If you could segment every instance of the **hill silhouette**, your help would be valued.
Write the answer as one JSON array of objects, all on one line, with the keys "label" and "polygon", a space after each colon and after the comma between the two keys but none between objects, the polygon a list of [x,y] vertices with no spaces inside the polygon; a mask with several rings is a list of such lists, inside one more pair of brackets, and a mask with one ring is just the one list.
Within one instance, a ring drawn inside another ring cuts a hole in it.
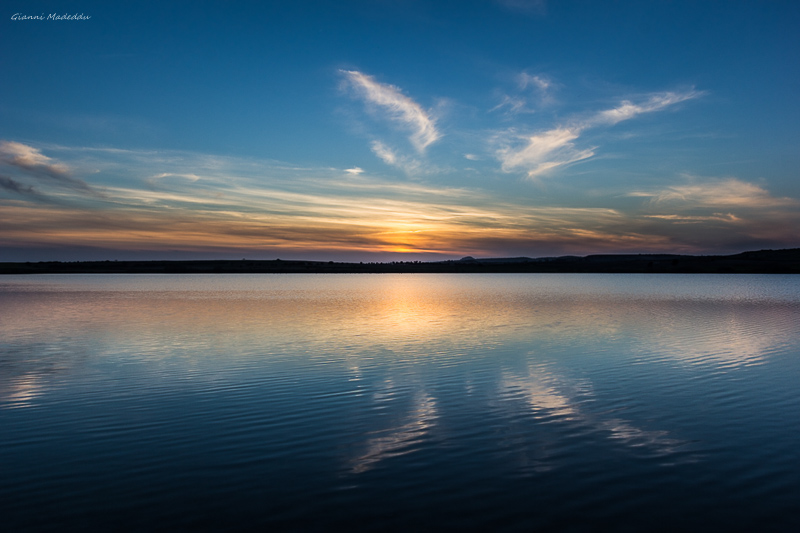
[{"label": "hill silhouette", "polygon": [[800,273],[800,248],[793,249],[749,251],[733,255],[611,254],[533,258],[526,257],[477,259],[472,257],[437,262],[401,261],[378,263],[365,263],[322,261],[269,260],[114,261],[42,262],[0,262],[0,274],[75,273],[168,273],[172,274],[257,273],[519,273]]}]

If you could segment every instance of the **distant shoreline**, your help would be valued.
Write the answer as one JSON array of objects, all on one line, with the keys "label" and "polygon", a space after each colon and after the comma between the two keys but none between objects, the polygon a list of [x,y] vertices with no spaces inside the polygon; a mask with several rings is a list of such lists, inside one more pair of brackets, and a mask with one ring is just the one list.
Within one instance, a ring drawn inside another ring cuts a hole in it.
[{"label": "distant shoreline", "polygon": [[714,255],[702,256],[667,254],[617,254],[536,258],[498,258],[480,259],[468,258],[438,262],[401,261],[382,263],[286,260],[210,260],[100,261],[0,262],[0,274],[85,274],[89,273],[132,274],[246,274],[265,273],[281,274],[306,273],[483,273],[721,273],[800,274],[800,247],[795,249],[751,251],[733,255]]}]

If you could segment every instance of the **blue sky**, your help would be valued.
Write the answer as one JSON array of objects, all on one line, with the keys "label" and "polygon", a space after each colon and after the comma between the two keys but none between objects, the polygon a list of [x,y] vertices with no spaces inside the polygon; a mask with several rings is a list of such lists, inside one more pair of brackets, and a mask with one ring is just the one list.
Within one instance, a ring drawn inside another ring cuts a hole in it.
[{"label": "blue sky", "polygon": [[[631,252],[721,253],[800,246],[800,68],[800,2],[670,1],[295,1],[276,2],[3,2],[0,41],[0,261],[144,258],[294,258],[351,260],[444,259],[466,256],[531,256]],[[88,15],[89,20],[46,20],[50,14]]]}]

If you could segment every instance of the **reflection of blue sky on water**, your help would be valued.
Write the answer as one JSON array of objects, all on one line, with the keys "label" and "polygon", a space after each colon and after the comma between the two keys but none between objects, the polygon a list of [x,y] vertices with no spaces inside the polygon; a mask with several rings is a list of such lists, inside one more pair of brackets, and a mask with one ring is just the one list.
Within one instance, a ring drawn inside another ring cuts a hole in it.
[{"label": "reflection of blue sky on water", "polygon": [[[375,524],[403,509],[410,522],[427,520],[441,510],[487,528],[507,512],[540,526],[560,517],[654,517],[667,501],[684,516],[706,515],[729,524],[757,515],[781,516],[797,502],[797,436],[785,430],[797,422],[797,356],[800,292],[791,276],[382,276],[77,276],[9,276],[0,281],[0,458],[0,501],[7,521],[56,516],[61,522],[101,507],[142,528],[191,529],[191,517],[230,513],[270,526],[308,524],[305,517],[347,515],[356,524]],[[717,516],[713,502],[727,502],[737,515]]]},{"label": "reflection of blue sky on water", "polygon": [[[223,399],[230,405],[249,404],[250,418],[260,421],[267,450],[296,439],[300,447],[324,446],[342,475],[366,474],[443,449],[461,453],[473,438],[482,443],[488,459],[530,475],[568,467],[578,450],[567,444],[579,439],[666,465],[696,461],[705,446],[696,444],[705,401],[718,402],[723,414],[730,399],[715,382],[772,375],[778,357],[797,343],[798,292],[789,278],[714,277],[705,289],[681,295],[688,283],[682,278],[568,276],[221,276],[208,288],[204,277],[79,277],[9,278],[2,286],[5,304],[0,314],[3,337],[0,409],[72,410],[74,414],[102,400],[146,402],[147,390],[169,403],[194,394]],[[212,402],[195,407],[212,420],[218,415]],[[674,295],[668,291],[669,283],[679,283]],[[313,436],[314,424],[325,437]]]}]

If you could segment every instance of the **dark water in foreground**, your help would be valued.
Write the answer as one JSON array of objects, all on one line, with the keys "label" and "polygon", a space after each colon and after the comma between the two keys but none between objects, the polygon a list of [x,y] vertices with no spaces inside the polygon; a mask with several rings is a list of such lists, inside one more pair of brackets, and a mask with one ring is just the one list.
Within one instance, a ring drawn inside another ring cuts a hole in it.
[{"label": "dark water in foreground", "polygon": [[455,275],[73,276],[0,277],[0,529],[5,531],[52,530],[308,529],[401,530],[478,528],[500,530],[792,530],[800,525],[800,278],[791,276]]}]

